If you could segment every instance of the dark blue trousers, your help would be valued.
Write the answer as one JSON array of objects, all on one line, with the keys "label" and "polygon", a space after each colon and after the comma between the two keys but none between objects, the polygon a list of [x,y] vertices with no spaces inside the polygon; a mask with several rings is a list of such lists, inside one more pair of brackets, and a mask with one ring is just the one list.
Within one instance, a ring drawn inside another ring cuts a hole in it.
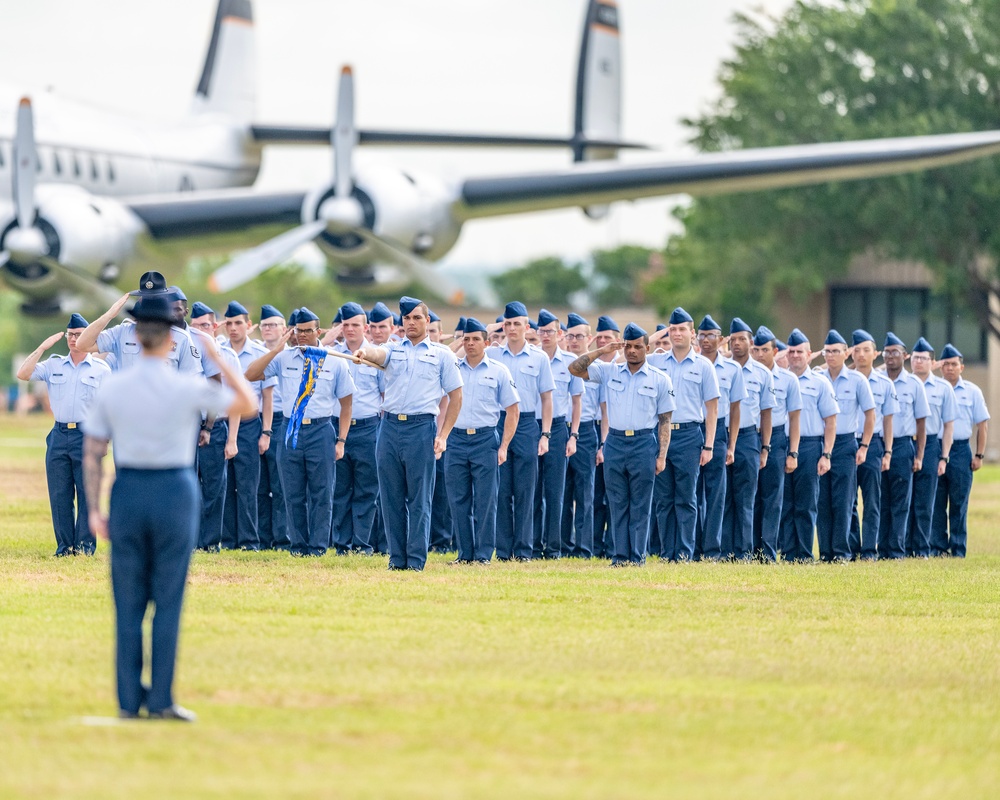
[{"label": "dark blue trousers", "polygon": [[[60,555],[75,552],[93,554],[96,549],[96,540],[89,528],[88,510],[83,479],[83,434],[80,428],[69,429],[64,423],[56,423],[46,438],[46,451],[45,466],[51,514],[57,545],[56,553]],[[74,499],[76,511],[74,515]]]},{"label": "dark blue trousers", "polygon": [[[111,543],[111,577],[116,616],[116,676],[119,707],[124,711],[137,713],[144,702],[150,712],[157,712],[173,705],[172,689],[181,611],[190,556],[197,537],[199,496],[197,480],[193,468],[168,470],[118,469],[111,493],[109,532]],[[146,698],[141,683],[143,660],[142,622],[150,603],[155,609],[152,621],[151,664],[151,688]]]},{"label": "dark blue trousers", "polygon": [[753,530],[754,508],[760,462],[761,440],[759,432],[753,426],[739,430],[734,456],[734,463],[727,467],[725,506],[722,528],[721,551],[723,555],[731,555],[738,559],[749,559],[753,554]]},{"label": "dark blue trousers", "polygon": [[373,552],[371,538],[378,497],[378,474],[376,466],[376,447],[380,417],[353,421],[344,449],[344,457],[337,463],[335,482],[336,488],[333,506],[333,543],[338,553],[345,553],[352,550],[368,554]]},{"label": "dark blue trousers", "polygon": [[282,452],[281,467],[291,552],[298,555],[323,556],[329,547],[332,521],[332,499],[335,482],[335,446],[337,435],[330,417],[312,420],[310,425],[303,424],[300,428],[296,448],[289,442]]},{"label": "dark blue trousers", "polygon": [[497,456],[501,436],[495,428],[486,428],[470,435],[466,429],[453,429],[448,439],[448,446],[443,459],[445,463],[445,479],[449,483],[448,496],[457,541],[458,559],[465,561],[489,561],[492,557],[496,543],[497,486],[499,479]]},{"label": "dark blue trousers", "polygon": [[893,441],[890,469],[882,474],[881,501],[881,512],[878,545],[878,558],[900,559],[906,556],[906,532],[913,478],[913,464],[915,456],[915,443],[912,437],[896,437]]},{"label": "dark blue trousers", "polygon": [[937,435],[927,435],[924,457],[920,471],[914,474],[913,478],[907,536],[907,552],[912,555],[922,557],[931,555],[931,530],[938,479],[937,471],[941,453],[941,441]]},{"label": "dark blue trousers", "polygon": [[451,552],[454,548],[454,533],[448,493],[449,489],[445,476],[445,466],[443,457],[435,461],[435,484],[431,515],[430,542],[430,549],[435,552],[442,553]]},{"label": "dark blue trousers", "polygon": [[785,464],[788,452],[788,440],[783,428],[774,428],[772,432],[770,444],[771,448],[766,465],[759,473],[757,489],[754,506],[754,527],[753,531],[754,551],[760,554],[763,559],[770,561],[776,560],[781,522],[785,482]]},{"label": "dark blue trousers", "polygon": [[850,560],[849,535],[853,499],[857,490],[857,468],[856,463],[857,441],[853,433],[836,435],[832,454],[830,471],[820,478],[820,488],[817,513],[817,536],[821,561],[830,561],[836,558]]},{"label": "dark blue trousers", "polygon": [[609,509],[610,526],[614,545],[612,563],[644,563],[647,550],[655,475],[656,456],[658,451],[657,435],[654,431],[627,438],[619,432],[610,431],[605,446],[606,481]]},{"label": "dark blue trousers", "polygon": [[[569,436],[565,417],[552,418],[549,449],[546,455],[539,457],[534,500],[532,558],[556,559],[561,557],[562,545],[561,524],[567,462],[565,452]],[[540,436],[541,430],[541,419],[537,421]]]},{"label": "dark blue trousers", "polygon": [[[533,414],[521,414],[515,434],[508,447],[508,458],[499,470],[496,553],[499,560],[508,560],[513,557],[528,559],[532,558],[534,496],[538,470],[538,458],[537,454],[540,430]],[[506,413],[502,413],[496,430],[502,436]]]},{"label": "dark blue trousers", "polygon": [[[655,477],[653,498],[654,502],[655,522],[659,528],[661,541],[660,558],[673,561],[693,560],[695,549],[695,539],[698,516],[697,493],[701,449],[705,442],[703,429],[697,424],[681,423],[685,426],[672,432],[664,471]],[[713,460],[720,458],[724,463],[724,456],[713,450]]]},{"label": "dark blue trousers", "polygon": [[810,437],[804,436],[800,438],[798,468],[790,474],[786,474],[782,510],[782,526],[779,548],[785,561],[813,561],[814,530],[817,522],[817,510],[820,487],[820,479],[817,472],[817,463],[823,451],[824,436]]},{"label": "dark blue trousers", "polygon": [[216,420],[211,430],[209,443],[198,449],[198,475],[202,499],[198,543],[198,547],[217,549],[221,546],[227,478],[227,466],[224,452],[228,434],[228,424],[226,420]]},{"label": "dark blue trousers", "polygon": [[955,440],[949,454],[950,460],[943,477],[939,478],[934,508],[931,535],[931,555],[949,555],[965,558],[967,538],[967,508],[972,486],[973,474],[971,467],[972,451],[968,440]]},{"label": "dark blue trousers", "polygon": [[[595,466],[594,477],[594,532],[593,536],[594,548],[594,556],[601,558],[611,558],[613,554],[613,545],[608,524],[608,512],[604,468],[603,464]],[[598,420],[594,425],[598,443],[600,443],[601,424]],[[658,538],[655,552],[659,553]],[[652,525],[651,529],[656,531],[656,526]]]},{"label": "dark blue trousers", "polygon": [[695,558],[719,559],[721,552],[722,530],[724,514],[728,472],[725,462],[729,436],[728,427],[720,420],[717,426],[713,448],[713,459],[699,470],[698,485],[698,523],[696,531]]},{"label": "dark blue trousers", "polygon": [[857,491],[852,493],[853,506],[849,538],[849,547],[852,559],[863,558],[872,559],[876,557],[882,507],[882,480],[881,463],[884,453],[884,444],[881,436],[873,436],[863,464],[857,467],[857,483],[860,490],[863,504],[863,515],[858,513],[857,504]]},{"label": "dark blue trousers", "polygon": [[290,545],[287,529],[285,501],[282,488],[279,463],[284,443],[284,417],[276,411],[272,420],[272,433],[268,449],[260,459],[260,480],[258,486],[258,533],[261,549],[288,549]]},{"label": "dark blue trousers", "polygon": [[227,484],[222,545],[224,549],[240,548],[258,550],[260,544],[258,528],[258,507],[257,503],[260,473],[259,441],[262,429],[260,418],[241,421],[237,434],[237,455],[227,462]]},{"label": "dark blue trousers", "polygon": [[402,422],[390,414],[382,418],[377,444],[377,455],[380,504],[384,521],[391,567],[421,570],[425,565],[429,546],[431,509],[435,480],[435,459],[433,447],[437,423],[432,415],[423,415]]},{"label": "dark blue trousers", "polygon": [[584,421],[580,426],[576,453],[568,460],[563,504],[562,525],[562,554],[580,558],[591,558],[594,554],[594,482],[596,467],[595,463],[598,441],[598,435],[593,423]]}]

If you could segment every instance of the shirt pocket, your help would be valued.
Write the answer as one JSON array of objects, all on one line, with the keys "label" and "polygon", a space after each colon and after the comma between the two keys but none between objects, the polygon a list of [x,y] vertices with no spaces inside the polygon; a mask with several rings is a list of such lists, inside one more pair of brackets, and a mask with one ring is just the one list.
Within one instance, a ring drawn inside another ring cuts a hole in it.
[{"label": "shirt pocket", "polygon": [[140,344],[137,342],[123,341],[121,345],[121,350],[124,355],[138,355],[140,352]]},{"label": "shirt pocket", "polygon": [[526,364],[518,370],[518,377],[516,383],[518,390],[522,389],[527,392],[532,392],[537,391],[537,387],[540,370],[538,366],[534,364]]}]

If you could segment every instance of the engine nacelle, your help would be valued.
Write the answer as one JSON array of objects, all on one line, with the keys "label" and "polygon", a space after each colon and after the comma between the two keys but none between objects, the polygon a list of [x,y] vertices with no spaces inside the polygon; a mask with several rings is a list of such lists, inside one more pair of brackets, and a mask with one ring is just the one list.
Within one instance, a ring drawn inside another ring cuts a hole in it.
[{"label": "engine nacelle", "polygon": [[[37,186],[38,212],[35,227],[43,234],[48,250],[47,257],[67,266],[82,278],[109,284],[118,276],[120,268],[133,253],[137,237],[142,231],[142,224],[129,210],[113,199],[93,196],[80,187],[68,185]],[[3,269],[4,276],[11,286],[26,296],[28,308],[56,311],[61,310],[63,297],[81,293],[78,287],[68,286],[66,276],[58,273],[45,264],[44,260],[32,261],[11,258]],[[17,225],[12,212],[0,224],[0,249],[4,249],[7,236]]]},{"label": "engine nacelle", "polygon": [[[440,258],[453,248],[462,227],[449,213],[455,193],[436,177],[402,171],[385,164],[360,162],[356,166],[353,196],[363,213],[363,226],[378,236],[392,241],[417,256],[432,261]],[[315,239],[333,263],[347,268],[348,272],[364,270],[379,262],[379,257],[365,241],[356,235],[328,230]],[[333,187],[325,186],[308,193],[302,207],[302,222],[311,222],[319,218],[322,204],[333,197]]]}]

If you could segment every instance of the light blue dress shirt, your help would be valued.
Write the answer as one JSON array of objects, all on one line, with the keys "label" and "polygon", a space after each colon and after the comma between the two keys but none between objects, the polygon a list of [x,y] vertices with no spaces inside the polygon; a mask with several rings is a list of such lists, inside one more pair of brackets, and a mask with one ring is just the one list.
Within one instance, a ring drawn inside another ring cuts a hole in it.
[{"label": "light blue dress shirt", "polygon": [[[705,418],[705,402],[719,398],[720,392],[715,367],[705,358],[695,352],[693,348],[678,362],[671,351],[661,354],[652,354],[647,357],[647,363],[664,372],[670,379],[673,389],[676,408],[672,422],[676,423],[695,422],[703,422]],[[721,402],[718,415],[722,416]]]},{"label": "light blue dress shirt", "polygon": [[[133,367],[110,375],[103,382],[87,412],[83,427],[86,435],[112,441],[115,466],[119,468],[148,469],[166,469],[189,468],[194,464],[197,439],[203,413],[219,417],[226,413],[235,396],[231,389],[197,375],[180,373],[162,359],[144,357],[137,360]],[[152,418],[159,422],[154,427],[148,423]]]},{"label": "light blue dress shirt", "polygon": [[[929,407],[922,381],[914,375],[903,369],[893,382],[897,404],[897,410],[893,419],[893,429],[894,437],[906,436],[910,437],[917,436],[917,419],[926,419],[929,415]],[[892,379],[886,374],[888,381]]]},{"label": "light blue dress shirt", "polygon": [[802,407],[800,415],[800,436],[822,436],[825,432],[824,420],[831,416],[839,416],[840,409],[837,402],[832,385],[826,376],[820,372],[807,369],[803,375],[798,377],[798,382],[802,403]]},{"label": "light blue dress shirt", "polygon": [[510,406],[519,403],[519,396],[509,371],[506,366],[485,354],[481,362],[474,368],[470,366],[466,358],[459,359],[458,366],[463,383],[463,399],[461,408],[455,424],[456,429],[477,429],[495,427],[498,423],[501,412]]},{"label": "light blue dress shirt", "polygon": [[[513,354],[506,343],[494,357],[506,366],[511,374],[520,398],[519,408],[522,416],[531,415],[539,416],[541,412],[540,394],[555,390],[550,360],[541,348],[526,344],[518,354]],[[553,409],[553,417],[557,416]]]},{"label": "light blue dress shirt", "polygon": [[[227,342],[225,346],[232,350],[236,354],[240,371],[245,373],[250,364],[258,358],[268,352],[267,348],[260,342],[247,338],[241,350],[237,351],[233,348]],[[262,411],[263,406],[262,399],[262,393],[264,388],[276,386],[277,382],[277,376],[256,381],[249,382],[257,397],[258,403],[258,410]]]},{"label": "light blue dress shirt", "polygon": [[[746,364],[741,366],[745,396],[741,403],[740,412],[740,428],[746,428],[752,427],[759,428],[761,410],[773,409],[777,402],[771,372],[760,363],[748,358]],[[774,423],[772,410],[772,429]]]},{"label": "light blue dress shirt", "polygon": [[650,365],[648,360],[633,374],[626,363],[595,361],[588,366],[588,377],[604,388],[610,429],[618,430],[643,430],[655,428],[658,423],[658,415],[675,411],[675,400],[670,379],[665,373]]},{"label": "light blue dress shirt", "polygon": [[931,373],[923,384],[929,407],[929,414],[926,426],[926,434],[941,436],[943,432],[943,424],[949,422],[954,422],[957,416],[957,402],[954,390],[949,382]]},{"label": "light blue dress shirt", "polygon": [[875,401],[867,378],[857,371],[842,368],[836,379],[832,379],[827,368],[816,370],[832,384],[839,409],[836,434],[855,434],[859,427],[863,427],[863,414],[875,408]]},{"label": "light blue dress shirt", "polygon": [[800,411],[802,407],[802,399],[798,379],[792,372],[775,364],[770,372],[773,380],[775,404],[772,410],[772,430],[782,427],[787,427],[788,417],[789,412]]},{"label": "light blue dress shirt", "polygon": [[[355,389],[352,401],[352,418],[357,419],[366,419],[377,416],[381,409],[385,385],[385,373],[377,368],[345,361],[348,366],[355,384]],[[343,343],[338,343],[333,349],[339,352],[350,354],[351,350]],[[370,342],[366,341],[364,346],[372,346]]]},{"label": "light blue dress shirt", "polygon": [[[990,415],[986,406],[982,391],[975,385],[961,378],[960,377],[954,389],[957,406],[957,414],[954,424],[954,440],[971,439],[975,426],[979,423],[990,419]],[[975,446],[974,442],[970,445]]]},{"label": "light blue dress shirt", "polygon": [[[567,422],[571,421],[572,407],[571,398],[579,395],[583,395],[586,390],[582,379],[574,376],[570,373],[568,367],[577,357],[564,350],[557,348],[556,353],[550,361],[550,366],[554,383],[553,398],[553,418],[564,417]],[[541,419],[541,409],[540,403],[535,413],[536,419]],[[581,420],[582,418],[582,399],[581,401]]]},{"label": "light blue dress shirt", "polygon": [[382,409],[388,413],[413,415],[422,414],[438,415],[442,396],[462,386],[462,379],[458,369],[456,356],[447,348],[438,346],[426,338],[415,345],[405,338],[400,341],[386,345],[388,355],[385,365],[385,390]]},{"label": "light blue dress shirt", "polygon": [[605,394],[604,387],[600,384],[592,380],[584,381],[585,390],[582,397],[581,406],[581,423],[600,421],[602,417],[601,404],[605,399]]},{"label": "light blue dress shirt", "polygon": [[[722,423],[728,428],[731,404],[735,402],[742,403],[746,398],[746,392],[744,384],[742,368],[734,359],[724,357],[717,352],[713,365],[715,369],[719,390],[719,401],[718,416]],[[745,424],[741,417],[741,425]]]},{"label": "light blue dress shirt", "polygon": [[[875,419],[873,431],[873,435],[882,435],[884,431],[884,417],[893,416],[893,437],[904,435],[898,431],[896,414],[900,411],[895,387],[884,371],[873,369],[867,379],[874,401]],[[864,417],[859,415],[858,421],[855,431],[856,438],[863,436]],[[858,374],[864,377],[859,371]]]},{"label": "light blue dress shirt", "polygon": [[[115,370],[120,371],[133,366],[141,356],[141,346],[135,332],[134,322],[128,321],[103,331],[97,336],[97,351],[115,354]],[[200,349],[194,342],[186,329],[173,326],[171,330],[172,348],[168,356],[169,361],[178,371],[204,375]]]},{"label": "light blue dress shirt", "polygon": [[[323,361],[322,365],[316,376],[316,388],[306,407],[304,417],[308,419],[321,418],[340,415],[340,399],[353,394],[355,387],[345,360],[327,356]],[[277,377],[282,399],[282,412],[286,417],[290,416],[299,392],[305,361],[303,354],[298,348],[289,348],[279,353],[267,366],[264,371],[265,378]]]},{"label": "light blue dress shirt", "polygon": [[85,414],[103,380],[112,372],[110,368],[104,361],[89,353],[80,363],[75,365],[70,355],[55,355],[35,365],[30,379],[34,381],[44,381],[47,387],[50,406],[56,422],[63,423],[80,422],[85,418]]}]

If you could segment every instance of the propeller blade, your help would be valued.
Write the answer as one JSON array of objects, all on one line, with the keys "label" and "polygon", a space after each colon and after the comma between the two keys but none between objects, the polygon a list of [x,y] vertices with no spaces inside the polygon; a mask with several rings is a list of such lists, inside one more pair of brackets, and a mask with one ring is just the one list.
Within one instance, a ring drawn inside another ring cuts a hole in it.
[{"label": "propeller blade", "polygon": [[377,235],[368,229],[360,228],[352,231],[367,242],[376,256],[385,261],[401,266],[409,272],[422,284],[436,293],[452,305],[461,305],[464,301],[464,291],[434,268],[430,263],[416,255],[403,245],[389,238]]},{"label": "propeller blade", "polygon": [[326,227],[326,221],[318,220],[289,230],[234,258],[227,264],[214,272],[208,282],[208,289],[215,294],[225,292],[248,282],[289,256],[300,246],[316,238]]},{"label": "propeller blade", "polygon": [[120,297],[120,290],[113,286],[104,283],[98,280],[91,275],[73,266],[65,264],[48,257],[43,257],[38,260],[43,265],[60,276],[62,284],[66,285],[93,302],[94,306],[107,307],[113,305]]},{"label": "propeller blade", "polygon": [[331,132],[331,143],[334,155],[334,193],[337,198],[349,197],[353,188],[354,178],[352,168],[353,149],[358,140],[358,136],[354,121],[354,97],[353,74],[350,66],[344,66],[341,74],[337,102],[337,117],[335,125]]},{"label": "propeller blade", "polygon": [[19,103],[13,152],[14,167],[12,172],[13,178],[13,196],[18,226],[24,231],[34,225],[36,211],[35,202],[35,185],[37,157],[34,138],[32,106],[29,98],[23,97]]}]

